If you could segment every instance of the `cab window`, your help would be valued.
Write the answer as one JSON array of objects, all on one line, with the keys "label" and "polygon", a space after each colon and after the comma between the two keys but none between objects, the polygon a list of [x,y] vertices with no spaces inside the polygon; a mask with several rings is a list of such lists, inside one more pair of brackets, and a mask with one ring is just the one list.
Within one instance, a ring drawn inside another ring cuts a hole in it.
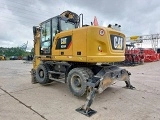
[{"label": "cab window", "polygon": [[41,25],[41,48],[40,51],[41,49],[40,53],[43,54],[50,54],[51,52],[51,22],[49,21],[46,22]]},{"label": "cab window", "polygon": [[58,28],[58,22],[57,18],[53,18],[52,21],[52,37],[53,41],[56,34],[58,31],[57,32]]},{"label": "cab window", "polygon": [[72,23],[67,21],[61,20],[61,30],[63,31],[68,30],[75,29],[75,24]]}]

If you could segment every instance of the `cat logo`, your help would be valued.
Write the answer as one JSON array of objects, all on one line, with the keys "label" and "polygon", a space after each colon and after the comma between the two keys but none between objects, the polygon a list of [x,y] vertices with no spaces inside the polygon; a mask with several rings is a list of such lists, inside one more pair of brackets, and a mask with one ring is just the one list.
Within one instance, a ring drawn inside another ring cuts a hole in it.
[{"label": "cat logo", "polygon": [[123,49],[123,38],[118,36],[114,36],[114,48],[116,49],[120,49],[118,50]]},{"label": "cat logo", "polygon": [[63,44],[67,44],[66,43],[67,38],[61,38],[61,45]]},{"label": "cat logo", "polygon": [[72,41],[71,43],[72,39],[72,36],[70,35],[71,36],[67,36],[60,38],[58,38],[56,46],[56,49],[69,49],[69,46],[70,48]]}]

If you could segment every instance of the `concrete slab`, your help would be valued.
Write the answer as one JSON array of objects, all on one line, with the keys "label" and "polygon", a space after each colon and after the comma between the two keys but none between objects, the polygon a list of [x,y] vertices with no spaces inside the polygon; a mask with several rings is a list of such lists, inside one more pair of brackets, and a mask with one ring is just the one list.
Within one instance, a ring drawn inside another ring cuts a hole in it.
[{"label": "concrete slab", "polygon": [[[94,109],[98,111],[97,115],[92,116],[92,119],[105,120],[106,118],[109,119],[115,119],[115,120],[120,118],[125,120],[129,119],[133,120],[138,119],[159,119],[160,117],[159,113],[160,111],[160,103],[159,105],[160,96],[154,94],[136,90],[130,90],[119,87],[114,85],[115,86],[110,87],[105,91],[101,94],[97,96],[92,107]],[[59,84],[57,85],[52,85],[47,87],[31,89],[26,91],[21,91],[17,93],[14,93],[14,96],[23,101],[34,109],[36,110],[48,119],[53,120],[51,119],[56,119],[60,120],[64,118],[80,120],[83,119],[89,119],[82,115],[76,112],[75,113],[75,108],[77,108],[81,106],[85,102],[85,98],[81,98],[79,99],[70,94],[66,86],[61,85],[63,84]]]},{"label": "concrete slab", "polygon": [[1,89],[0,92],[0,96],[4,94],[5,94]]},{"label": "concrete slab", "polygon": [[34,112],[27,108],[23,105],[21,104],[17,101],[8,95],[6,94],[2,96],[0,96],[0,120],[45,120],[42,118]]},{"label": "concrete slab", "polygon": [[[105,119],[114,120],[118,119],[123,120],[152,120],[152,119],[156,120],[160,120],[160,103],[159,105],[160,99],[160,73],[159,75],[160,67],[160,61],[151,63],[145,63],[144,65],[132,67],[124,67],[132,73],[131,78],[131,82],[136,88],[136,90],[128,90],[121,87],[125,86],[124,82],[118,82],[107,89],[101,94],[97,95],[91,109],[95,109],[98,113],[89,118],[81,114],[76,112],[75,109],[83,105],[85,101],[85,97],[79,98],[76,97],[71,94],[66,84],[58,83],[54,83],[48,86],[44,86],[37,84],[34,85],[30,83],[30,74],[29,72],[32,67],[32,64],[23,63],[23,61],[7,61],[5,62],[0,62],[0,68],[1,66],[0,75],[0,86],[7,91],[17,99],[23,102],[26,106],[30,106],[34,110],[44,117],[49,120],[82,120],[80,119],[89,120],[107,120]],[[19,106],[24,106],[19,103],[15,101],[11,101],[7,106],[12,108],[14,103],[18,104],[10,112],[17,114],[13,111],[19,111]],[[5,118],[6,114],[5,112],[0,112],[1,118]],[[28,118],[29,117],[21,113],[20,117]],[[31,118],[36,116],[30,114],[33,112],[32,109],[29,114]],[[6,103],[4,101],[1,106],[5,106]],[[0,99],[4,100],[3,96],[0,96]],[[11,113],[10,118],[14,117]],[[0,93],[4,94],[1,90]],[[29,110],[31,109],[25,108]],[[15,115],[14,118],[19,119],[15,117]]]},{"label": "concrete slab", "polygon": [[20,60],[16,60],[14,61],[0,61],[0,69],[1,67],[0,74],[0,86],[4,89],[5,89],[9,92],[14,92],[24,90],[30,89],[35,87],[39,87],[41,85],[35,85],[31,84],[31,78],[30,71],[32,67],[32,64],[23,63],[25,62]]}]

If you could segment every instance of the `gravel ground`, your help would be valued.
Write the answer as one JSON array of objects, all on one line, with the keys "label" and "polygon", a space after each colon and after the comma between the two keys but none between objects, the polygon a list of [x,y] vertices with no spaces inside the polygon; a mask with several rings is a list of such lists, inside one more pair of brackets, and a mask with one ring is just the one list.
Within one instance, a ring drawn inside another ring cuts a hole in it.
[{"label": "gravel ground", "polygon": [[97,111],[97,114],[90,117],[87,117],[75,111],[75,109],[79,107],[85,103],[85,97],[79,98],[72,95],[68,88],[66,84],[59,83],[55,82],[52,84],[47,86],[43,86],[39,84],[31,84],[31,80],[30,71],[32,67],[32,64],[27,62],[21,61],[0,61],[0,120],[83,120],[145,120],[160,120],[160,61],[150,63],[146,63],[142,65],[131,67],[124,67],[132,73],[131,77],[131,81],[132,85],[136,87],[136,90],[129,90],[122,87],[125,86],[124,82],[118,82],[108,88],[101,94],[97,94],[97,95],[91,108]]}]

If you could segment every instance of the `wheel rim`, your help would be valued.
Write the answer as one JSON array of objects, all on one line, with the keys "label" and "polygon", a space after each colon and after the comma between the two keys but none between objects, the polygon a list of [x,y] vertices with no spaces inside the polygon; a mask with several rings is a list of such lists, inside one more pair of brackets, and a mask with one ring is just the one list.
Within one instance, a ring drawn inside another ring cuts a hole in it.
[{"label": "wheel rim", "polygon": [[73,89],[77,91],[81,89],[82,85],[81,81],[82,83],[82,81],[80,77],[81,76],[75,75],[73,77],[72,75],[71,81],[71,85],[73,88]]},{"label": "wheel rim", "polygon": [[45,71],[41,70],[39,72],[39,77],[42,78],[44,77],[44,72]]}]

